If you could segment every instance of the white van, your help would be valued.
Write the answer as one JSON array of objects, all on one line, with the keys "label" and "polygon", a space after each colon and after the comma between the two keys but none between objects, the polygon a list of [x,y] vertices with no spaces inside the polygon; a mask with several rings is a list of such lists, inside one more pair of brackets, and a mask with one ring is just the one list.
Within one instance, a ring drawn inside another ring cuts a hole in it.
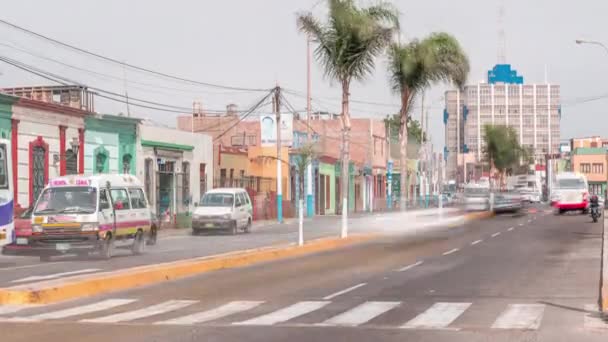
[{"label": "white van", "polygon": [[18,237],[15,242],[3,248],[3,254],[40,256],[41,260],[48,260],[52,255],[71,254],[85,255],[91,252],[99,252],[104,259],[111,258],[115,247],[128,247],[135,254],[142,253],[146,244],[154,244],[156,240],[156,228],[151,218],[150,211],[143,187],[138,179],[130,175],[105,175],[83,176],[72,175],[52,179],[36,201],[32,214],[32,232],[30,236]]},{"label": "white van", "polygon": [[217,188],[209,191],[205,193],[194,211],[192,219],[192,228],[195,235],[200,232],[207,230],[227,230],[233,234],[237,234],[239,230],[249,233],[251,229],[253,208],[252,203],[248,194],[243,188]]}]

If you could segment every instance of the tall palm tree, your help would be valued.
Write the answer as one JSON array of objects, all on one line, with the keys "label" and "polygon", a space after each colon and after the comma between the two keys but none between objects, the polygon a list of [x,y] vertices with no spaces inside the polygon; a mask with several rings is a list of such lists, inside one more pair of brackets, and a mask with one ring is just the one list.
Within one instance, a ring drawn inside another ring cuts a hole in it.
[{"label": "tall palm tree", "polygon": [[400,145],[401,187],[401,209],[405,208],[408,194],[407,167],[407,146],[408,140],[407,123],[415,98],[427,88],[436,83],[445,82],[452,83],[461,89],[464,85],[469,71],[469,63],[468,58],[456,39],[449,34],[440,32],[432,34],[422,40],[415,40],[403,45],[395,43],[389,47],[389,73],[392,90],[400,96],[401,100],[399,137]]},{"label": "tall palm tree", "polygon": [[[349,107],[350,85],[353,80],[361,81],[373,71],[375,66],[375,57],[382,53],[389,44],[399,25],[398,12],[391,4],[383,3],[365,8],[358,7],[353,0],[328,0],[329,14],[326,22],[322,23],[309,12],[298,15],[297,21],[299,30],[308,35],[312,42],[316,43],[315,55],[317,60],[323,67],[326,76],[340,83],[342,90],[342,150],[341,193],[343,198],[347,198],[349,187],[349,146],[351,125]],[[348,210],[343,207],[343,202],[341,197],[339,201],[341,210]]]}]

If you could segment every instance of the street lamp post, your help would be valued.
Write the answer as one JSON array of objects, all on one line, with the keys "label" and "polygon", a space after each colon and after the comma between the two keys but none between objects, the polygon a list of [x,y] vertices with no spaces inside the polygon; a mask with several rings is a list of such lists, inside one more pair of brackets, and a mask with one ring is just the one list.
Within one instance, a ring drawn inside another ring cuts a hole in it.
[{"label": "street lamp post", "polygon": [[[608,315],[608,270],[606,266],[608,265],[608,236],[606,233],[606,226],[608,223],[606,217],[606,209],[604,212],[603,226],[602,233],[602,240],[601,263],[600,275],[599,298],[598,302],[600,310],[604,316]],[[608,47],[603,43],[598,41],[577,39],[575,42],[580,45],[585,44],[596,45],[602,47],[608,55]]]}]

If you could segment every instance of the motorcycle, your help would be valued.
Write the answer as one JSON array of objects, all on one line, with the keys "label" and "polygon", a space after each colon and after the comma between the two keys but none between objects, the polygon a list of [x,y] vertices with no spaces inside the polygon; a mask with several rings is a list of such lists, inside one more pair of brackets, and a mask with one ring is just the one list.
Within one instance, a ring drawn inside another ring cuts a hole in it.
[{"label": "motorcycle", "polygon": [[594,223],[596,223],[601,215],[598,196],[594,195],[593,195],[590,200],[590,216],[591,216]]}]

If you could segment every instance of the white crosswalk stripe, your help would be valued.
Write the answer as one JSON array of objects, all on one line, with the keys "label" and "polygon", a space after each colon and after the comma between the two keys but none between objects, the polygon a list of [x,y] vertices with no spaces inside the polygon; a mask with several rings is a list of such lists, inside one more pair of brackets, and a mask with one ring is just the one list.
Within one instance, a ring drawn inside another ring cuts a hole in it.
[{"label": "white crosswalk stripe", "polygon": [[279,323],[285,322],[292,319],[312,312],[320,309],[330,303],[329,301],[303,301],[305,302],[300,302],[279,310],[245,321],[232,323],[236,325],[273,325]]},{"label": "white crosswalk stripe", "polygon": [[79,322],[94,323],[112,323],[125,322],[148,317],[157,315],[177,310],[189,306],[198,302],[199,301],[187,300],[171,300],[155,305],[132,311],[124,312],[98,318],[82,320]]},{"label": "white crosswalk stripe", "polygon": [[53,311],[46,313],[25,317],[15,317],[1,320],[5,321],[26,322],[33,322],[54,319],[59,319],[92,313],[106,310],[134,302],[137,300],[131,299],[110,299],[91,304],[57,311]]},{"label": "white crosswalk stripe", "polygon": [[409,329],[445,329],[468,309],[471,305],[471,303],[436,303],[420,315],[419,315],[402,326],[402,328]]},{"label": "white crosswalk stripe", "polygon": [[492,326],[493,329],[518,329],[535,330],[539,328],[544,313],[545,305],[541,304],[510,304],[506,310],[498,317]]},{"label": "white crosswalk stripe", "polygon": [[40,305],[0,305],[0,315],[3,315],[15,313],[23,310],[33,308],[40,307]]},{"label": "white crosswalk stripe", "polygon": [[367,322],[384,313],[400,305],[400,302],[366,302],[349,310],[339,315],[333,317],[325,321],[320,325],[343,326],[357,326]]},{"label": "white crosswalk stripe", "polygon": [[184,316],[169,320],[157,322],[154,324],[169,325],[187,325],[207,322],[250,310],[264,303],[261,301],[235,301],[207,311],[195,313],[190,315]]}]

